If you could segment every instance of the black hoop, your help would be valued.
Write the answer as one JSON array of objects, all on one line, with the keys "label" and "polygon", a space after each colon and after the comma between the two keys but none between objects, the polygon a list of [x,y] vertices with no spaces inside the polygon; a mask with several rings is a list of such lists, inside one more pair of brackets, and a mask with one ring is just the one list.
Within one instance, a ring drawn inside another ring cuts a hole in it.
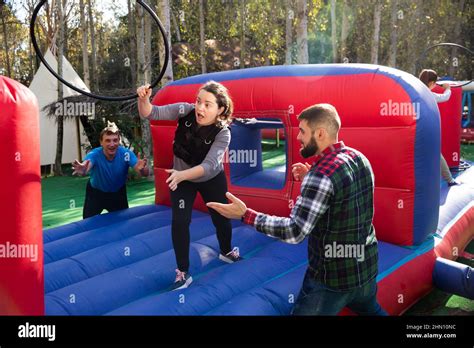
[{"label": "black hoop", "polygon": [[[416,62],[416,69],[418,73],[419,67],[419,63],[424,60],[428,52],[432,49],[436,47],[443,46],[448,46],[460,48],[465,50],[470,53],[471,57],[473,55],[472,51],[466,47],[458,44],[452,43],[440,43],[431,46],[425,49],[419,57]],[[469,84],[473,82],[474,81],[472,78],[471,80],[462,84],[452,86],[450,86],[455,88],[464,86]]]},{"label": "black hoop", "polygon": [[[40,0],[39,4],[34,9],[30,23],[30,34],[33,46],[36,53],[39,58],[48,70],[61,82],[70,88],[77,92],[92,98],[108,101],[123,101],[137,98],[138,96],[136,93],[132,95],[116,97],[96,95],[92,93],[82,90],[79,88],[66,81],[54,71],[45,59],[37,43],[35,35],[35,24],[38,13],[41,8],[48,0]],[[165,73],[169,60],[170,53],[166,33],[159,19],[153,10],[142,0],[137,0],[137,3],[143,7],[151,16],[158,26],[164,42],[165,50],[165,58],[160,73],[156,79],[150,83],[150,88],[155,87],[161,80]]]}]

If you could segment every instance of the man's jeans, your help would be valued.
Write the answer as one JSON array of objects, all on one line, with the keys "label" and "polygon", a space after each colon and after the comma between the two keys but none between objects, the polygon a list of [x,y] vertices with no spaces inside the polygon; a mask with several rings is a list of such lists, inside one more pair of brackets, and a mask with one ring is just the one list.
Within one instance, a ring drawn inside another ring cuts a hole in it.
[{"label": "man's jeans", "polygon": [[359,315],[368,315],[375,316],[387,314],[378,303],[376,299],[377,288],[376,277],[364,286],[348,291],[336,291],[327,287],[323,284],[310,277],[306,273],[302,288],[293,310],[293,315],[336,315],[346,306]]}]

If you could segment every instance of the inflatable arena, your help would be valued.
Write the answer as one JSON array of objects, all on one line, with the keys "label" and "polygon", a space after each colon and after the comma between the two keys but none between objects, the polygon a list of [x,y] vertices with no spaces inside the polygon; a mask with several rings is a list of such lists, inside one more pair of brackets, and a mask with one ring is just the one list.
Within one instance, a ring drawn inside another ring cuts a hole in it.
[{"label": "inflatable arena", "polygon": [[[460,185],[449,187],[440,178],[440,150],[452,168],[459,165],[461,90],[454,89],[450,100],[438,107],[430,91],[415,77],[402,71],[382,66],[355,64],[330,64],[262,67],[194,76],[170,83],[154,97],[153,104],[161,105],[179,102],[194,102],[198,87],[209,80],[220,82],[228,88],[235,105],[234,122],[231,127],[232,138],[225,168],[230,191],[255,210],[278,216],[287,216],[300,191],[300,182],[293,179],[290,165],[304,161],[299,152],[297,115],[305,108],[316,103],[331,103],[338,110],[342,123],[339,140],[365,154],[371,163],[375,174],[374,221],[379,248],[378,301],[390,315],[400,315],[435,287],[474,299],[474,283],[470,268],[455,261],[474,236],[474,168],[467,169],[456,178]],[[307,263],[307,242],[293,246],[265,236],[239,221],[233,221],[233,245],[238,246],[244,261],[227,264],[218,259],[219,249],[214,228],[207,210],[200,197],[196,200],[191,227],[190,272],[195,280],[190,287],[177,291],[167,291],[174,279],[175,259],[171,238],[171,211],[166,169],[171,168],[173,155],[172,144],[177,122],[153,121],[151,125],[154,151],[155,204],[102,215],[43,231],[41,225],[41,184],[39,158],[38,109],[35,96],[16,81],[1,77],[0,82],[0,103],[5,115],[0,120],[6,170],[0,171],[0,186],[12,200],[0,203],[0,212],[6,233],[1,239],[15,243],[39,244],[39,259],[33,262],[10,258],[0,280],[3,311],[14,314],[59,315],[289,315],[299,293]],[[282,135],[286,164],[264,169],[262,163],[262,136],[273,134],[276,129]],[[242,153],[256,153],[255,161],[234,161],[231,156]],[[351,314],[347,308],[340,314]]]}]

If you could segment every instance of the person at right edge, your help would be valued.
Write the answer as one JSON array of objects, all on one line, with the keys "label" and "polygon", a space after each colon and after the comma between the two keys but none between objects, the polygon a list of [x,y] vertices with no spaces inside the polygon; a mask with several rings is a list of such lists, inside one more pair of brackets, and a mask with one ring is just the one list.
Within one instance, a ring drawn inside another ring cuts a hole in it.
[{"label": "person at right edge", "polygon": [[[438,79],[437,73],[433,70],[427,69],[423,69],[418,78],[431,90],[436,86],[436,82]],[[459,185],[455,180],[452,175],[445,159],[441,153],[440,156],[441,177],[447,182],[448,186]],[[448,101],[451,95],[451,88],[449,84],[446,83],[441,86],[444,88],[444,93],[440,94],[433,92],[432,93],[437,103],[440,103]]]}]

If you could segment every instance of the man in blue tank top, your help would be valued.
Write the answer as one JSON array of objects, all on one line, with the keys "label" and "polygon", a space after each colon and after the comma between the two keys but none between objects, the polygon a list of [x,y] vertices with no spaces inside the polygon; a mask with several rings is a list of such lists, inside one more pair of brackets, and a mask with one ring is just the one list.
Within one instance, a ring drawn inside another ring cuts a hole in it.
[{"label": "man in blue tank top", "polygon": [[73,168],[73,175],[77,174],[82,176],[90,174],[90,178],[87,184],[85,201],[83,211],[83,218],[87,218],[101,213],[105,209],[109,212],[128,208],[128,202],[126,190],[126,184],[129,167],[133,168],[139,175],[148,176],[149,172],[146,158],[141,159],[135,155],[132,151],[120,145],[120,132],[117,126],[113,123],[108,122],[108,126],[101,131],[100,136],[100,141],[101,147],[96,148],[89,152],[82,163],[77,160],[72,164]]}]

